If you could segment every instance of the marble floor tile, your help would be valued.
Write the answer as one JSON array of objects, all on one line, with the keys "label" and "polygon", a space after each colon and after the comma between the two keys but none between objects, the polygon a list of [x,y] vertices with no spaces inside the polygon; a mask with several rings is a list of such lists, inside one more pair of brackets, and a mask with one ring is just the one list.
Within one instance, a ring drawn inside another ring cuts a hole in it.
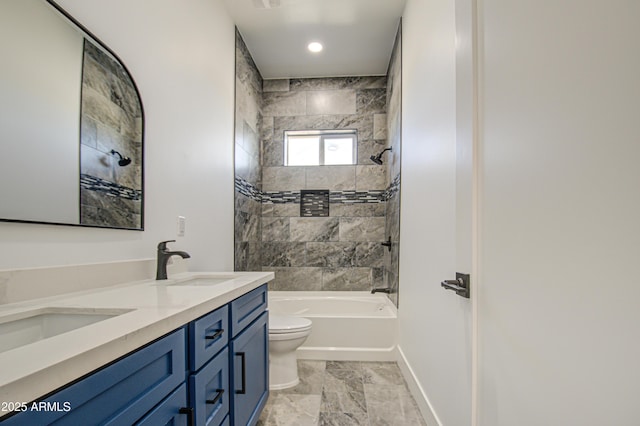
[{"label": "marble floor tile", "polygon": [[361,370],[361,361],[326,361],[326,369],[329,370],[341,369],[352,370]]},{"label": "marble floor tile", "polygon": [[298,370],[300,383],[294,387],[277,391],[281,393],[310,394],[321,395],[324,383],[325,361],[303,360],[298,360]]},{"label": "marble floor tile", "polygon": [[426,426],[417,406],[409,391],[396,363],[389,362],[329,361],[299,360],[298,365],[300,384],[292,388],[278,391],[271,391],[269,399],[258,422],[258,426],[387,426]]},{"label": "marble floor tile", "polygon": [[390,362],[370,362],[362,364],[363,376],[363,384],[404,385],[405,383],[399,368],[396,363]]},{"label": "marble floor tile", "polygon": [[419,411],[415,402],[404,384],[400,385],[365,384],[364,386],[367,405],[367,411],[371,425],[380,426],[392,425],[395,426],[413,426],[426,425]]},{"label": "marble floor tile", "polygon": [[363,389],[362,371],[358,370],[336,369],[327,369],[325,373],[324,386],[324,391],[339,392],[345,393],[348,392],[363,392],[364,388]]},{"label": "marble floor tile", "polygon": [[320,412],[319,426],[368,426],[370,425],[367,414],[342,413],[336,412]]},{"label": "marble floor tile", "polygon": [[279,393],[270,398],[260,419],[258,424],[265,426],[317,426],[319,419],[321,395],[308,395],[286,394]]},{"label": "marble floor tile", "polygon": [[334,392],[325,390],[322,395],[321,404],[321,412],[333,412],[350,413],[356,415],[362,414],[366,417],[367,411],[365,396],[364,392]]}]

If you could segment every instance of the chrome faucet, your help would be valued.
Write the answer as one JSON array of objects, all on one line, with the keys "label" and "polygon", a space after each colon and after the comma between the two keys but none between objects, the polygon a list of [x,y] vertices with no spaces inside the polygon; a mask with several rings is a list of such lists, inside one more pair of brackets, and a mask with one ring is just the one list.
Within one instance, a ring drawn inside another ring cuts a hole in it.
[{"label": "chrome faucet", "polygon": [[391,293],[391,289],[389,288],[374,288],[371,290],[371,294],[377,293],[378,292],[390,294]]},{"label": "chrome faucet", "polygon": [[175,240],[167,240],[159,243],[157,247],[157,267],[156,280],[167,280],[167,265],[169,258],[175,255],[182,257],[183,259],[190,258],[189,254],[183,251],[168,251],[166,244],[170,242],[175,242]]}]

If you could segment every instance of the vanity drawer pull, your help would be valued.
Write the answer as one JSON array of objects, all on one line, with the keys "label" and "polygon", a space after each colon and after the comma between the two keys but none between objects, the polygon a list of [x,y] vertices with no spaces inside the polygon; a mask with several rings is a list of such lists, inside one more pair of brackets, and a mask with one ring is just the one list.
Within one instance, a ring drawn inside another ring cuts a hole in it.
[{"label": "vanity drawer pull", "polygon": [[246,356],[245,352],[238,352],[234,355],[242,357],[241,358],[241,389],[234,392],[237,394],[245,394],[246,392]]},{"label": "vanity drawer pull", "polygon": [[224,329],[218,329],[220,330],[216,330],[215,334],[214,334],[210,336],[209,335],[205,336],[205,339],[211,340],[215,340],[216,339],[222,335],[224,331]]},{"label": "vanity drawer pull", "polygon": [[217,394],[216,395],[213,400],[206,400],[206,403],[209,404],[215,404],[219,401],[222,396],[224,392],[224,389],[216,389]]},{"label": "vanity drawer pull", "polygon": [[194,409],[191,407],[183,407],[179,409],[179,413],[187,415],[187,424],[189,425],[193,425],[194,423]]}]

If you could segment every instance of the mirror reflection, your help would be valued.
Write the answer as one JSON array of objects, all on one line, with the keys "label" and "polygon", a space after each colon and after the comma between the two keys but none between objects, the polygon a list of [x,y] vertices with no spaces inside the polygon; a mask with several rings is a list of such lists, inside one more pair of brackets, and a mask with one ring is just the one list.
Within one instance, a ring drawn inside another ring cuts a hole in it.
[{"label": "mirror reflection", "polygon": [[143,108],[136,86],[125,67],[111,51],[65,16],[54,3],[41,0],[7,0],[0,2],[0,52],[5,60],[0,70],[0,138],[3,150],[0,160],[0,218],[4,220],[143,230]]}]

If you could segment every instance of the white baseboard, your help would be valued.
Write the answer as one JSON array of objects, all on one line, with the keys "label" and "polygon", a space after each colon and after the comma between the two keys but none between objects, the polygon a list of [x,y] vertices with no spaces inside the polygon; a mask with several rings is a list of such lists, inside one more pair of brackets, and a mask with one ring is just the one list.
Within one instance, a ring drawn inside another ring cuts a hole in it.
[{"label": "white baseboard", "polygon": [[400,346],[398,346],[397,349],[398,357],[397,362],[400,369],[408,386],[409,390],[417,404],[420,411],[428,426],[442,426],[442,425],[431,404],[424,390],[417,379]]}]

